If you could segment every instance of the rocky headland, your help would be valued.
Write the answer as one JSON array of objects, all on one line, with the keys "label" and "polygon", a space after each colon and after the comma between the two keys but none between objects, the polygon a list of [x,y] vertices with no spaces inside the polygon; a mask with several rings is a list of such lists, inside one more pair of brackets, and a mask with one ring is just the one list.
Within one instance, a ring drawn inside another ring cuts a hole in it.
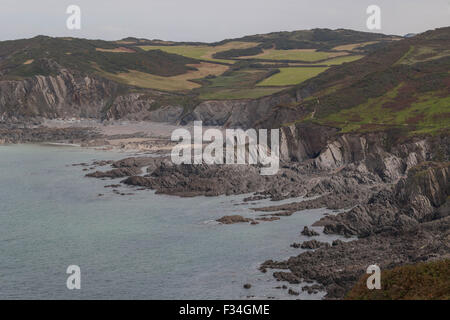
[{"label": "rocky headland", "polygon": [[[386,149],[384,134],[374,135],[342,135],[317,147],[316,142],[303,139],[295,144],[290,139],[294,136],[281,136],[291,145],[296,145],[298,149],[289,148],[282,154],[283,160],[278,174],[271,176],[260,176],[258,166],[238,165],[174,165],[168,157],[133,157],[113,162],[111,170],[91,173],[86,176],[101,178],[125,178],[120,182],[125,185],[154,190],[158,193],[180,196],[211,196],[254,193],[244,201],[257,202],[262,199],[281,200],[296,197],[305,197],[302,201],[289,201],[285,204],[252,208],[258,214],[251,218],[239,215],[225,216],[217,221],[223,224],[245,223],[249,224],[268,223],[293,214],[301,214],[301,210],[319,208],[340,209],[340,213],[325,216],[312,225],[323,228],[323,233],[355,238],[347,242],[322,243],[313,239],[318,233],[308,226],[298,232],[302,235],[312,237],[310,241],[295,243],[291,246],[304,250],[296,257],[292,257],[286,261],[266,261],[260,266],[263,272],[273,269],[285,269],[273,273],[275,279],[293,284],[316,281],[319,287],[303,289],[314,293],[320,287],[327,292],[327,298],[342,298],[365,272],[369,265],[376,263],[383,269],[423,261],[445,258],[450,255],[449,228],[450,161],[440,158],[443,154],[448,157],[448,140],[447,136],[409,140]],[[300,144],[321,150],[314,158],[309,157]],[[289,154],[297,153],[297,161],[289,160]]]}]

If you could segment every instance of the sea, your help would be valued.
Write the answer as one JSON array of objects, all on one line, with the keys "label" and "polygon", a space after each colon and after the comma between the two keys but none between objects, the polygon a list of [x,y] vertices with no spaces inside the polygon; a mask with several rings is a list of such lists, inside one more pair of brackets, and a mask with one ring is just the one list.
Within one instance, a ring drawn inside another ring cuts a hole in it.
[{"label": "sea", "polygon": [[[0,299],[122,299],[164,299],[322,299],[326,292],[310,295],[300,289],[302,285],[277,282],[273,277],[273,270],[263,273],[257,269],[267,259],[284,260],[305,250],[291,248],[290,243],[308,240],[299,234],[304,226],[310,226],[325,214],[333,214],[327,209],[305,210],[272,222],[262,222],[257,225],[244,224],[222,225],[215,221],[222,216],[237,214],[247,217],[256,217],[258,213],[251,208],[290,202],[294,199],[273,202],[268,200],[247,203],[242,200],[249,195],[187,198],[157,194],[153,191],[124,186],[117,188],[123,196],[104,186],[119,183],[121,179],[105,180],[85,177],[84,166],[73,166],[79,163],[91,163],[96,160],[117,160],[131,155],[126,153],[60,145],[19,144],[0,146]],[[79,289],[69,289],[67,282],[72,275],[68,266],[79,266]],[[279,289],[282,284],[298,292],[299,296],[289,295],[287,289]],[[322,234],[316,239],[330,242],[336,238]],[[252,284],[249,290],[242,286],[247,283]]]}]

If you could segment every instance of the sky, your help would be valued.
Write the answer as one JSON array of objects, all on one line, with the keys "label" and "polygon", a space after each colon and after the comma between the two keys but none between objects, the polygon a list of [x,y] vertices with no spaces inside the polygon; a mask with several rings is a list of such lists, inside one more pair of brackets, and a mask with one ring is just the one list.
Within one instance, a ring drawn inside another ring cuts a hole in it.
[{"label": "sky", "polygon": [[[404,35],[408,33],[417,33],[436,28],[450,25],[450,0],[38,0],[0,0],[0,40],[8,40],[33,37],[37,35],[66,36],[95,39],[116,40],[130,36],[142,38],[178,41],[188,41],[211,42],[248,35],[267,33],[277,31],[288,31],[318,28],[328,28],[332,29],[343,28],[371,32],[380,32],[386,34]],[[365,26],[368,15],[365,11],[369,5],[378,5],[381,10],[381,30],[370,30]],[[81,30],[70,30],[65,26],[69,15],[65,11],[69,5],[78,5],[81,10]]]}]

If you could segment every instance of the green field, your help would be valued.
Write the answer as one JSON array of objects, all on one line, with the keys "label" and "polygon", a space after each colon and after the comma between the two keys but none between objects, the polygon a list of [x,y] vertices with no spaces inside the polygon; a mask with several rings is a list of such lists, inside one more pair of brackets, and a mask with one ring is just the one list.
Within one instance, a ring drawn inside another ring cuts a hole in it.
[{"label": "green field", "polygon": [[198,70],[192,70],[186,73],[179,75],[167,77],[160,76],[133,70],[129,70],[125,72],[114,74],[99,70],[99,74],[109,79],[134,86],[144,88],[158,89],[164,91],[186,91],[201,87],[202,86],[198,83],[191,80],[201,79],[211,75],[216,76],[223,74],[228,68],[229,66],[205,62],[190,66],[194,67]]},{"label": "green field", "polygon": [[220,76],[204,81],[203,87],[197,90],[199,94],[199,98],[205,100],[211,99],[215,100],[230,99],[244,99],[257,98],[275,93],[285,88],[275,88],[271,87],[267,88],[263,87],[255,87],[256,83],[262,80],[268,76],[270,71],[264,69],[260,70],[256,69],[246,69],[244,70],[232,71]]},{"label": "green field", "polygon": [[318,52],[314,50],[304,49],[282,50],[269,49],[259,55],[244,57],[246,59],[257,59],[274,60],[278,61],[287,60],[311,62],[315,62],[329,58],[332,53],[326,52]]},{"label": "green field", "polygon": [[330,66],[336,65],[340,65],[340,64],[354,61],[358,60],[364,57],[365,56],[359,55],[353,55],[351,56],[343,56],[330,59],[320,63],[315,64],[317,65],[321,65],[322,64]]},{"label": "green field", "polygon": [[155,50],[160,50],[169,53],[177,54],[185,57],[209,61],[224,63],[235,63],[235,60],[217,59],[212,57],[215,53],[232,49],[239,49],[248,48],[257,45],[257,43],[247,42],[239,42],[229,42],[225,44],[216,46],[200,45],[184,45],[162,46],[152,46],[154,45],[138,46],[146,51]]},{"label": "green field", "polygon": [[[4,41],[0,47],[0,79],[18,80],[37,75],[49,76],[53,73],[44,62],[49,56],[63,67],[89,74],[96,74],[126,86],[133,86],[132,90],[151,89],[185,95],[191,95],[197,99],[242,99],[262,97],[301,83],[321,73],[329,67],[361,58],[363,55],[351,55],[351,51],[336,51],[334,47],[345,49],[352,48],[363,40],[359,33],[318,30],[287,33],[283,32],[265,35],[258,35],[211,43],[179,43],[170,41],[127,38],[117,41],[90,40],[73,38],[55,38],[40,36],[28,40]],[[370,33],[363,37],[366,41],[375,40]],[[333,38],[332,46],[327,43]],[[422,55],[429,51],[417,52]]]},{"label": "green field", "polygon": [[264,80],[257,85],[259,86],[284,86],[295,85],[303,82],[319,74],[328,69],[328,67],[293,67],[289,68],[279,68],[280,72]]},{"label": "green field", "polygon": [[208,84],[204,88],[215,88],[219,87],[232,88],[247,88],[252,87],[258,82],[264,79],[269,72],[266,70],[256,70],[249,69],[245,70],[234,71],[208,80]]},{"label": "green field", "polygon": [[205,46],[141,46],[139,47],[147,51],[156,50],[160,50],[168,53],[172,53],[195,59],[200,59],[212,61],[229,62],[225,60],[221,60],[204,58],[207,54],[209,52],[209,48]]}]

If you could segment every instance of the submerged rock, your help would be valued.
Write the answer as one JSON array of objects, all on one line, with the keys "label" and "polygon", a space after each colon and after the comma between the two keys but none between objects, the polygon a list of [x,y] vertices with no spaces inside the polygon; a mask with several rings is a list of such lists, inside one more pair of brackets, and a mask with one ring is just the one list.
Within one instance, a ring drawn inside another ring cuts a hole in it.
[{"label": "submerged rock", "polygon": [[319,233],[312,229],[309,229],[306,225],[301,233],[302,235],[310,237],[317,236],[319,236]]},{"label": "submerged rock", "polygon": [[103,172],[101,171],[97,171],[93,173],[86,174],[86,177],[103,178],[118,178],[137,175],[141,173],[141,169],[137,167],[132,167],[128,168],[118,168]]},{"label": "submerged rock", "polygon": [[306,241],[302,243],[300,247],[303,249],[316,249],[322,247],[328,247],[331,245],[328,243],[324,242],[320,242],[316,240],[309,240],[311,241]]},{"label": "submerged rock", "polygon": [[223,224],[227,224],[244,223],[253,222],[253,219],[247,218],[245,218],[239,215],[232,215],[230,216],[225,216],[219,219],[217,219],[217,221]]}]

